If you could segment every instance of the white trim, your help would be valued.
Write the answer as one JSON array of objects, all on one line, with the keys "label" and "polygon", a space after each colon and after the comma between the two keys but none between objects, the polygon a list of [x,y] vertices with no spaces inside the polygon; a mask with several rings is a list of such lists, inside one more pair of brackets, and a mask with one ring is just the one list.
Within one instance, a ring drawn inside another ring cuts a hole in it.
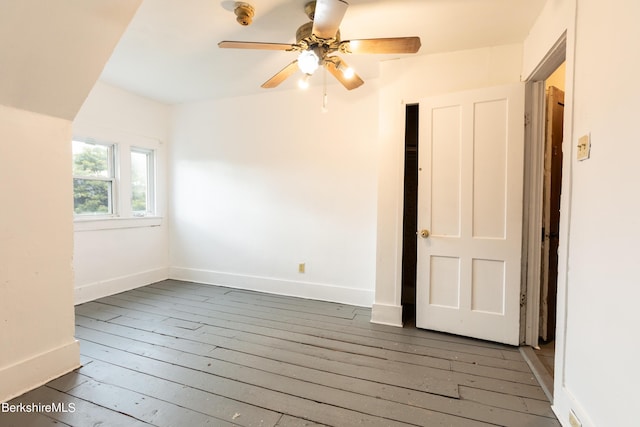
[{"label": "white trim", "polygon": [[74,300],[76,305],[118,293],[133,289],[153,283],[168,279],[168,268],[157,268],[159,269],[150,270],[130,275],[113,278],[106,280],[92,283],[81,286],[75,288]]},{"label": "white trim", "polygon": [[74,138],[79,138],[94,141],[108,141],[114,143],[132,145],[152,149],[159,149],[163,143],[159,138],[139,134],[114,128],[102,126],[94,123],[78,123],[74,122],[73,127],[73,134]]},{"label": "white trim", "polygon": [[371,317],[371,323],[380,324],[399,327],[403,327],[402,314],[403,307],[399,305],[373,304],[372,308]]},{"label": "white trim", "polygon": [[565,368],[567,335],[568,295],[568,282],[570,247],[570,230],[573,160],[577,144],[574,144],[574,90],[575,78],[574,74],[575,56],[575,42],[577,11],[577,1],[572,11],[572,15],[567,32],[571,35],[572,43],[567,43],[565,82],[565,110],[562,149],[563,153],[561,207],[559,235],[557,294],[556,339],[554,369],[554,400],[552,409],[560,420],[565,419],[568,410],[563,411],[565,405],[569,405],[573,408],[580,408],[579,413],[585,427],[589,425],[584,423],[588,419],[586,413],[566,387]]},{"label": "white trim", "polygon": [[581,427],[595,427],[594,423],[589,416],[588,413],[571,391],[564,385],[561,390],[563,397],[563,401],[559,404],[557,397],[554,401],[552,407],[558,419],[565,425],[570,425],[568,421],[570,412],[574,413],[581,423]]},{"label": "white trim", "polygon": [[199,269],[179,267],[169,267],[169,279],[189,281],[206,284],[216,285],[234,288],[258,291],[268,293],[341,303],[366,307],[372,307],[374,296],[374,291],[319,283],[306,282],[266,277],[246,275]]},{"label": "white trim", "polygon": [[125,218],[117,217],[115,218],[76,218],[74,221],[74,232],[102,230],[131,228],[148,227],[154,227],[162,225],[163,217],[139,217]]},{"label": "white trim", "polygon": [[540,288],[542,208],[543,198],[543,174],[545,127],[545,86],[544,81],[536,81],[528,84],[530,97],[527,102],[531,108],[531,119],[526,143],[527,147],[525,163],[525,187],[526,193],[524,211],[524,232],[526,236],[526,244],[522,258],[526,260],[525,288],[527,294],[526,309],[525,344],[532,346],[538,346]]},{"label": "white trim", "polygon": [[80,351],[78,341],[74,339],[73,341],[58,347],[36,355],[9,366],[0,369],[0,402],[5,402],[28,391],[40,386],[81,366],[80,363]]},{"label": "white trim", "polygon": [[536,67],[531,71],[530,75],[525,78],[524,81],[540,81],[545,80],[566,60],[567,38],[567,33],[566,29],[555,43]]},{"label": "white trim", "polygon": [[552,376],[540,360],[533,347],[527,346],[520,346],[519,350],[525,361],[529,366],[534,376],[540,385],[550,403],[553,403],[553,380]]}]

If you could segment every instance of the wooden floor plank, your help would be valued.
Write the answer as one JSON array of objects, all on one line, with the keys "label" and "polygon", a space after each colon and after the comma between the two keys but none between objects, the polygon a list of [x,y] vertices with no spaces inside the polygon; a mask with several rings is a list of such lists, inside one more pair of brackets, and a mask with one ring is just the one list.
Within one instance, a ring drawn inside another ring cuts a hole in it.
[{"label": "wooden floor plank", "polygon": [[[221,349],[231,349],[238,352],[268,357],[286,363],[288,372],[294,371],[293,367],[298,366],[312,367],[318,369],[351,377],[356,377],[389,385],[401,386],[403,382],[398,380],[404,376],[399,374],[394,378],[396,371],[384,368],[391,365],[380,365],[368,371],[359,366],[345,363],[336,363],[332,361],[310,355],[304,358],[296,357],[296,354],[269,347],[251,345],[226,338],[212,341],[199,334],[183,335],[182,338],[195,339],[217,347],[208,354],[220,353]],[[127,322],[124,316],[116,320],[120,322],[124,321],[129,327],[152,329],[163,334],[171,335],[167,329],[153,328],[153,325],[146,326],[140,322],[131,320]],[[141,339],[145,333],[132,331],[127,333],[125,329],[118,332],[117,326],[112,325],[102,328],[112,333],[118,333],[137,337]],[[407,364],[404,374],[408,376],[412,374],[417,378],[422,378],[419,370]],[[424,407],[435,410],[442,407],[442,402],[432,399]],[[422,399],[412,395],[408,400],[417,402]],[[227,356],[227,360],[239,360],[239,356]],[[411,388],[412,381],[407,381],[404,388]],[[163,342],[156,339],[154,343],[163,345]],[[370,386],[366,387],[375,392],[375,387]],[[256,366],[256,362],[249,362],[249,365]],[[384,394],[381,390],[376,395]],[[420,388],[415,386],[412,388],[420,390]],[[310,377],[305,379],[310,382]]]},{"label": "wooden floor plank", "polygon": [[[144,349],[144,355],[137,354],[84,340],[84,352],[93,358],[155,376],[161,376],[175,382],[259,407],[270,408],[275,411],[327,425],[357,425],[362,424],[378,426],[400,426],[408,424],[370,415],[366,412],[361,412],[297,396],[295,388],[284,392],[272,390],[269,383],[266,388],[245,382],[229,379],[230,372],[222,372],[220,363],[213,367],[209,359],[185,356],[178,364],[176,361],[183,358],[176,354],[171,355],[167,352],[158,352],[151,349]],[[248,373],[243,377],[254,383],[264,379],[265,375],[257,375],[262,378],[255,379]],[[161,357],[172,361],[158,360],[154,357]],[[137,350],[130,346],[129,350]],[[186,363],[189,367],[181,366]]]},{"label": "wooden floor plank", "polygon": [[[153,304],[158,312],[172,311],[172,317],[198,315],[220,320],[264,327],[276,331],[283,331],[304,334],[310,336],[351,343],[409,354],[461,361],[473,364],[491,366],[519,370],[524,366],[522,362],[516,362],[504,359],[501,351],[486,348],[472,349],[471,344],[464,347],[477,354],[464,352],[458,347],[451,348],[451,343],[435,342],[431,347],[408,344],[341,332],[310,326],[299,325],[300,321],[283,319],[273,320],[263,317],[257,317],[252,313],[237,313],[230,309],[212,311],[211,307],[202,307],[176,303],[155,298],[151,300],[140,296],[134,291],[128,294],[107,298],[103,300],[111,304],[131,307],[131,303],[126,305],[123,301],[136,304],[144,300],[144,306],[138,305],[137,309],[151,309],[148,305]],[[201,317],[200,321],[204,321]]]},{"label": "wooden floor plank", "polygon": [[[276,309],[252,305],[251,316],[257,318],[279,322],[292,323],[335,332],[344,332],[373,339],[388,340],[414,345],[424,345],[431,347],[449,348],[458,352],[469,352],[473,354],[479,353],[504,359],[502,351],[507,350],[507,346],[491,343],[474,341],[473,345],[469,345],[469,339],[463,340],[458,340],[450,335],[438,334],[435,340],[435,334],[424,333],[420,334],[404,333],[404,329],[388,330],[382,330],[370,323],[365,327],[354,327],[353,321],[338,323],[342,319],[320,319],[312,314],[304,311],[296,313],[294,318],[291,312],[284,313]],[[208,301],[196,306],[210,309],[209,304],[214,304],[217,311],[233,314],[238,314],[233,310],[234,306],[233,302],[223,299],[219,301]],[[246,308],[242,305],[242,313],[246,315]],[[322,321],[318,326],[318,320]]]},{"label": "wooden floor plank", "polygon": [[[255,303],[250,304],[254,312],[272,312],[279,311],[284,315],[301,316],[302,314],[320,316],[324,319],[332,318],[352,320],[354,316],[354,307],[349,307],[345,308],[340,306],[334,307],[316,307],[292,305],[287,302],[273,303],[262,302],[262,304],[255,304],[256,299],[252,301]],[[142,290],[138,289],[127,294],[141,296],[145,298],[154,299],[203,308],[208,308],[212,304],[227,307],[238,307],[247,313],[247,301],[241,302],[239,297],[234,298],[228,295],[219,296],[202,301],[195,301],[191,299],[185,299],[180,296],[156,293],[150,294]],[[251,295],[246,298],[252,298]]]},{"label": "wooden floor plank", "polygon": [[[354,328],[352,322],[346,322],[341,326],[328,322],[326,317],[322,318],[322,323],[318,325],[318,314],[307,309],[301,310],[294,310],[289,307],[285,310],[273,305],[257,305],[253,303],[251,313],[258,318],[284,322],[291,322],[295,320],[297,324],[331,330],[337,332],[347,332],[375,339],[385,339],[418,345],[422,342],[430,347],[439,345],[427,334],[418,335],[414,334],[408,335],[400,334],[396,331],[385,331],[372,328]],[[232,308],[239,308],[242,314],[246,315],[247,301],[238,302],[225,296],[215,300],[193,303],[189,301],[180,301],[181,297],[163,294],[158,296],[158,300],[208,309],[212,303],[217,310],[231,314],[239,313]],[[449,348],[459,352],[470,352],[476,355],[480,350],[483,354],[500,358],[504,357],[502,352],[508,346],[484,342],[474,342],[474,345],[469,345],[469,339],[456,341],[447,335],[448,339],[440,339],[443,348]],[[129,295],[140,295],[145,290],[137,290]],[[289,304],[280,304],[284,306],[289,306]],[[439,337],[445,337],[441,333]]]},{"label": "wooden floor plank", "polygon": [[[324,403],[338,408],[349,409],[408,424],[420,425],[422,419],[428,419],[435,425],[450,425],[452,421],[450,415],[387,401],[377,396],[370,396],[362,393],[375,384],[368,384],[351,380],[348,391],[342,389],[347,381],[320,371],[311,372],[311,370],[240,353],[228,356],[228,361],[179,351],[165,347],[160,349],[156,346],[135,341],[130,339],[87,330],[81,327],[79,331],[79,337],[85,340],[96,340],[113,348],[132,353],[199,370],[231,380],[283,393],[291,393],[309,400]],[[462,425],[477,425],[470,420],[455,420]],[[229,351],[216,348],[212,353],[223,351]],[[322,376],[326,385],[320,384]]]},{"label": "wooden floor plank", "polygon": [[88,380],[68,391],[67,394],[71,395],[98,405],[143,421],[149,424],[160,427],[170,427],[182,425],[189,426],[210,426],[231,427],[236,425],[232,422],[227,422],[196,411],[190,410],[181,406],[147,395],[140,394],[127,389],[103,382],[99,382],[89,378]]},{"label": "wooden floor plank", "polygon": [[[117,411],[112,410],[85,400],[77,398],[67,393],[63,393],[46,386],[42,386],[31,391],[13,400],[13,402],[32,403],[39,403],[43,404],[52,403],[62,403],[68,406],[67,412],[47,412],[46,416],[63,423],[72,426],[98,426],[121,427],[147,427],[151,425],[140,420]],[[0,426],[4,421],[2,415],[0,415]]]},{"label": "wooden floor plank", "polygon": [[377,426],[559,426],[547,400],[516,347],[423,330],[371,324],[371,309],[340,304],[167,279],[148,286],[76,306],[76,332],[80,343],[82,367],[12,401],[16,402],[43,401],[74,403],[75,412],[0,414],[0,426],[157,426],[208,425],[217,426],[310,427],[368,425]]},{"label": "wooden floor plank", "polygon": [[[242,426],[274,426],[280,418],[281,414],[202,391],[177,383],[100,361],[95,361],[90,364],[81,368],[76,372],[69,374],[78,377],[76,381],[82,384],[90,379],[97,382],[118,386],[145,396],[151,396],[212,417],[217,420]],[[55,388],[55,384],[50,386]]]},{"label": "wooden floor plank", "polygon": [[326,427],[326,426],[309,421],[287,415],[283,415],[278,423],[275,427]]},{"label": "wooden floor plank", "polygon": [[[371,313],[371,308],[355,307],[354,312],[363,317],[362,322],[354,322],[350,320],[335,318],[318,317],[304,311],[297,311],[294,316],[315,321],[320,320],[322,325],[337,324],[358,327],[368,330],[377,330],[391,332],[395,335],[404,335],[416,337],[429,338],[444,341],[462,343],[468,343],[471,341],[467,338],[454,335],[422,330],[418,330],[414,328],[400,328],[370,323]],[[261,305],[252,304],[252,301],[259,301],[266,296],[273,299],[277,298],[288,301],[292,304],[298,301],[302,301],[305,305],[320,304],[336,304],[298,298],[277,296],[248,291],[241,291],[229,288],[221,288],[224,289],[230,289],[225,294],[215,290],[220,289],[219,287],[213,287],[216,300],[211,299],[207,302],[223,301],[227,302],[231,301],[228,296],[240,291],[244,297],[241,302],[244,308],[249,304],[259,310]],[[508,353],[513,353],[517,356],[517,349],[513,347],[481,340],[473,340],[474,346],[493,348],[504,350]],[[162,286],[165,291],[164,295],[172,295],[180,299],[184,293],[181,286]],[[180,284],[180,282],[170,280],[159,283],[171,282]],[[145,291],[151,287],[138,288],[138,290]]]},{"label": "wooden floor plank", "polygon": [[[447,400],[412,392],[412,390],[401,390],[390,387],[376,387],[375,383],[364,384],[360,389],[355,389],[352,384],[344,387],[352,391],[356,391],[363,394],[370,393],[381,398],[393,400],[397,395],[414,405],[437,411],[442,411],[452,414],[474,413],[474,418],[488,422],[500,421],[505,425],[518,425],[527,419],[528,416],[514,412],[510,414],[496,409],[494,404],[482,407],[473,405],[468,402],[453,401],[447,406]],[[268,354],[268,357],[285,363],[279,363],[276,369],[271,368],[271,372],[278,372],[312,381],[312,378],[297,371],[296,367],[301,364],[315,367],[319,369],[330,369],[336,373],[336,367],[330,367],[319,358],[308,358],[311,360],[300,360],[294,357],[287,357],[285,353],[258,347],[252,348],[240,343],[233,344],[235,340],[226,339],[216,342],[216,348],[207,354],[220,358],[220,352],[227,352],[228,347],[242,352],[238,353],[232,352],[225,356],[225,360],[240,363],[243,359],[247,359],[246,353],[257,355]],[[105,325],[98,322],[97,327],[110,333],[132,336],[146,340],[150,339],[147,332],[123,329],[121,325]],[[322,381],[335,387],[340,382],[333,376],[326,374],[321,376]],[[265,364],[255,359],[243,362],[247,366],[253,366],[268,369]],[[145,325],[138,321],[131,320],[128,326],[133,327],[150,329],[154,325]],[[352,376],[354,372],[361,373],[357,367],[346,367],[342,373],[348,376]],[[172,342],[161,338],[152,341],[160,345]],[[155,328],[155,332],[170,335],[168,328],[159,329]],[[181,338],[203,339],[201,335],[194,334]],[[526,412],[526,408],[521,400],[520,411]],[[83,326],[91,327],[91,323],[81,322]],[[120,321],[127,318],[123,316],[116,320]],[[386,372],[376,368],[375,372]],[[379,382],[379,376],[374,375]]]},{"label": "wooden floor plank", "polygon": [[[172,332],[171,329],[146,324],[132,319],[128,321],[123,316],[116,325],[95,324],[91,321],[84,321],[78,318],[78,325],[86,328],[95,329],[119,336],[133,337],[137,340],[151,344],[164,346],[185,351],[191,347],[191,353],[215,357],[221,360],[239,360],[244,353],[259,356],[285,364],[285,368],[290,371],[295,367],[312,368],[323,373],[322,380],[326,381],[327,374],[334,374],[348,378],[365,380],[380,384],[395,386],[457,398],[458,397],[457,384],[451,381],[429,378],[426,371],[423,375],[408,365],[403,373],[399,370],[392,371],[355,365],[351,363],[329,360],[312,355],[305,355],[295,352],[262,346],[236,340],[225,337],[218,337],[207,334],[194,334],[182,333],[180,340],[168,338]],[[236,356],[222,356],[220,350],[230,350],[239,354]],[[337,377],[334,381],[339,382],[341,378]],[[122,328],[123,324],[131,328]],[[183,339],[190,340],[184,344]],[[254,366],[251,362],[246,366]],[[158,337],[157,332],[163,335]],[[370,383],[369,387],[375,386]]]},{"label": "wooden floor plank", "polygon": [[[159,307],[149,308],[149,305],[139,306],[138,297],[119,299],[110,297],[105,299],[112,303],[119,304],[125,308],[142,308],[170,314],[174,316],[193,319],[208,325],[244,331],[277,338],[291,340],[297,343],[303,343],[328,348],[336,348],[355,354],[380,353],[384,350],[385,357],[392,360],[404,361],[409,360],[424,361],[424,354],[417,354],[405,351],[402,345],[398,345],[399,349],[388,350],[378,348],[374,349],[360,338],[354,336],[353,341],[357,344],[346,342],[347,338],[342,335],[337,337],[331,333],[329,339],[321,332],[317,332],[310,328],[291,325],[289,330],[277,329],[273,327],[259,326],[252,320],[240,319],[235,315],[229,315],[217,313],[209,313],[201,314],[201,309],[194,308],[187,312],[169,303],[161,302],[155,302]],[[544,394],[533,380],[527,384],[518,383],[451,371],[452,372],[432,369],[431,378],[447,381],[457,381],[461,384],[474,384],[478,387],[483,387],[489,390],[515,394],[520,396],[547,400]],[[209,326],[204,326],[201,330],[208,331]],[[431,369],[425,365],[425,370]]]},{"label": "wooden floor plank", "polygon": [[17,412],[4,412],[0,414],[0,422],[3,427],[61,427],[70,426],[70,424],[63,423],[47,416],[41,413]]}]

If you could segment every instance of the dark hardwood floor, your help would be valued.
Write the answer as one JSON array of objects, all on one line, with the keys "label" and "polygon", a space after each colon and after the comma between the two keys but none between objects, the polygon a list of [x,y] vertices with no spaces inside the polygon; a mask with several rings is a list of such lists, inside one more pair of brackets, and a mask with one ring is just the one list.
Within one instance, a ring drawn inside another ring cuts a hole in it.
[{"label": "dark hardwood floor", "polygon": [[412,328],[397,328],[370,324],[370,310],[352,306],[169,280],[76,306],[76,334],[80,342],[83,367],[9,402],[13,405],[34,403],[58,405],[57,411],[22,413],[0,413],[0,426],[174,426],[352,426],[361,425],[384,426],[559,426],[543,393],[517,348]]}]

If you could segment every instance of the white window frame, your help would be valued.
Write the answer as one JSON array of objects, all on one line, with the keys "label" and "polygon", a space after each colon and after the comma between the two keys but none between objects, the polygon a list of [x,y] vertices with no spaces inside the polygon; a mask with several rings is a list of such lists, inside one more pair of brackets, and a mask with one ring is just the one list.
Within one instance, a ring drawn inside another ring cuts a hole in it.
[{"label": "white window frame", "polygon": [[[156,211],[156,200],[155,196],[156,178],[155,169],[156,171],[156,150],[148,148],[144,148],[135,146],[131,146],[129,152],[129,158],[130,160],[133,153],[146,154],[147,176],[146,203],[146,209],[144,212],[138,211],[134,211],[132,206],[132,217],[143,217],[154,216]],[[129,184],[132,193],[133,181],[131,178]],[[132,203],[132,197],[130,197],[129,203]]]},{"label": "white window frame", "polygon": [[119,204],[118,201],[118,164],[117,160],[119,151],[116,143],[96,140],[92,138],[74,138],[71,140],[91,145],[107,147],[108,151],[108,177],[92,176],[79,175],[73,174],[73,180],[99,181],[110,182],[111,184],[108,196],[108,212],[103,214],[101,213],[94,213],[76,214],[74,208],[74,218],[78,219],[85,218],[89,219],[108,218],[117,216]]},{"label": "white window frame", "polygon": [[[164,191],[163,184],[159,180],[159,166],[163,156],[161,152],[163,144],[160,140],[113,129],[108,129],[95,126],[76,126],[72,140],[90,143],[100,143],[104,145],[113,145],[113,162],[114,182],[112,186],[112,215],[74,215],[74,232],[128,228],[153,227],[162,225],[163,219],[158,202],[159,191]],[[145,215],[135,215],[132,209],[131,155],[132,151],[138,151],[151,153],[152,160],[148,166],[148,175],[150,189],[147,194],[149,201]]]}]

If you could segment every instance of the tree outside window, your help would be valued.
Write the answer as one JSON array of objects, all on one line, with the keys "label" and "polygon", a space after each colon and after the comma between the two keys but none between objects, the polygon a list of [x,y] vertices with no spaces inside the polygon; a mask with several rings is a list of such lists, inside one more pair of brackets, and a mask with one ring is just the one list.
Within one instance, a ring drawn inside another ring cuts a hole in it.
[{"label": "tree outside window", "polygon": [[153,213],[153,189],[153,184],[154,160],[153,151],[139,148],[131,148],[131,208],[134,216],[144,216]]},{"label": "tree outside window", "polygon": [[113,144],[108,145],[74,140],[72,144],[73,155],[74,211],[75,215],[112,215],[114,211],[113,195],[115,183],[114,166],[114,154],[115,148]]}]

